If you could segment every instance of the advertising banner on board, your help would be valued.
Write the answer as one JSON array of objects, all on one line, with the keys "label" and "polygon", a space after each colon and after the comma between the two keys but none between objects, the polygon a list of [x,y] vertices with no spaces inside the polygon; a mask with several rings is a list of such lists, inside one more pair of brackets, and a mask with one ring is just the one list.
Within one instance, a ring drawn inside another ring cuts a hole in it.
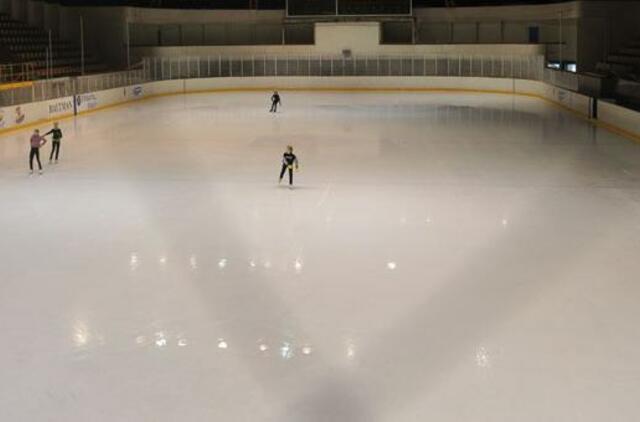
[{"label": "advertising banner on board", "polygon": [[117,88],[78,95],[75,98],[75,103],[76,113],[82,113],[93,109],[105,107],[121,103],[125,101],[137,99],[142,97],[144,93],[144,87],[141,85],[128,86],[130,87]]},{"label": "advertising banner on board", "polygon": [[75,96],[75,109],[76,113],[78,113],[91,110],[99,106],[99,102],[98,97],[96,93],[88,93]]},{"label": "advertising banner on board", "polygon": [[132,86],[126,87],[124,89],[124,95],[126,99],[135,99],[143,97],[144,93],[144,87],[141,85],[136,85]]},{"label": "advertising banner on board", "polygon": [[587,116],[590,116],[590,104],[589,97],[584,95],[580,94],[561,88],[547,85],[545,94],[545,98],[549,99],[566,107]]},{"label": "advertising banner on board", "polygon": [[[0,109],[0,130],[9,129],[47,119],[49,117],[48,110],[48,103],[39,102],[37,103],[23,104],[21,105],[5,107]],[[72,110],[67,114],[73,114]]]},{"label": "advertising banner on board", "polygon": [[50,101],[46,104],[47,108],[48,118],[54,118],[58,117],[71,115],[75,113],[74,104],[74,97],[66,97]]},{"label": "advertising banner on board", "polygon": [[28,113],[25,109],[34,106],[27,105],[25,106],[17,106],[7,107],[0,109],[0,129],[6,129],[21,125],[26,123],[29,121],[27,119]]},{"label": "advertising banner on board", "polygon": [[19,125],[27,122],[27,113],[24,111],[22,106],[18,106],[14,108],[14,114],[13,118],[14,122],[14,125]]}]

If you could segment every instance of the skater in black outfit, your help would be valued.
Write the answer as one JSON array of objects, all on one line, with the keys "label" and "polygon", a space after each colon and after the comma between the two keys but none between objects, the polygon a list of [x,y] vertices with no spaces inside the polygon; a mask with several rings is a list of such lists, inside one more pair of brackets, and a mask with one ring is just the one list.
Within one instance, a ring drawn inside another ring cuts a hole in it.
[{"label": "skater in black outfit", "polygon": [[282,167],[279,178],[279,183],[281,182],[284,176],[287,169],[289,173],[289,186],[291,187],[293,184],[293,173],[294,165],[297,171],[299,167],[297,156],[293,153],[293,146],[287,146],[287,151],[283,154]]},{"label": "skater in black outfit", "polygon": [[43,135],[45,137],[50,134],[52,134],[52,147],[49,160],[49,163],[51,163],[53,159],[55,153],[55,160],[57,164],[59,156],[60,149],[60,145],[62,137],[62,132],[59,128],[59,122],[54,122],[54,128]]},{"label": "skater in black outfit", "polygon": [[278,105],[281,105],[281,99],[277,91],[274,91],[274,92],[271,98],[272,103],[271,107],[270,112],[277,112],[277,109]]},{"label": "skater in black outfit", "polygon": [[39,150],[47,141],[44,137],[40,136],[39,130],[36,129],[30,139],[30,146],[31,146],[29,158],[30,170],[30,174],[34,173],[33,172],[33,159],[36,157],[39,168],[39,173],[42,174],[42,166],[41,164]]}]

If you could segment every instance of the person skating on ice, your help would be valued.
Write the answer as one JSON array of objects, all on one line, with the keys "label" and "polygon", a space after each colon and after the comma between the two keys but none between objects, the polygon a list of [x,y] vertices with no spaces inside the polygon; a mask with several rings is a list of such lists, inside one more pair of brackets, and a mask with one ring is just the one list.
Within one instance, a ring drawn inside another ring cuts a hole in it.
[{"label": "person skating on ice", "polygon": [[298,160],[296,156],[293,152],[293,146],[287,146],[287,150],[283,155],[281,172],[279,178],[279,183],[281,182],[287,170],[289,174],[289,186],[292,187],[293,185],[293,170],[295,165],[296,172],[299,168]]},{"label": "person skating on ice", "polygon": [[41,136],[37,128],[32,135],[30,139],[30,143],[31,147],[29,156],[30,174],[33,174],[33,159],[36,158],[39,168],[39,173],[42,174],[43,172],[40,157],[39,151],[42,146],[46,144],[47,140]]},{"label": "person skating on ice", "polygon": [[271,98],[272,103],[271,107],[270,112],[277,112],[277,107],[282,104],[281,101],[278,91],[274,91],[274,92]]},{"label": "person skating on ice", "polygon": [[63,136],[60,128],[59,130],[59,122],[54,122],[54,128],[49,131],[42,136],[45,137],[52,133],[52,147],[49,160],[49,163],[51,163],[53,159],[55,153],[55,162],[57,163],[58,161],[60,149],[61,140]]}]

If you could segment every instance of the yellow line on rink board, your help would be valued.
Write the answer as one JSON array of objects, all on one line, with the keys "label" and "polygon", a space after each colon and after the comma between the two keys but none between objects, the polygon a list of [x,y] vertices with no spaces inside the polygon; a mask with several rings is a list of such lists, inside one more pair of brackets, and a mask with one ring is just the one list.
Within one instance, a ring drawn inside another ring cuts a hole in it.
[{"label": "yellow line on rink board", "polygon": [[5,90],[21,88],[29,87],[33,86],[33,82],[31,81],[27,81],[29,82],[18,82],[12,83],[0,84],[0,91],[5,91]]},{"label": "yellow line on rink board", "polygon": [[41,120],[23,125],[5,129],[0,129],[0,136],[57,121],[67,120],[75,117],[87,115],[128,104],[152,100],[163,97],[182,95],[216,93],[251,92],[269,92],[276,90],[283,92],[360,92],[364,93],[371,92],[391,93],[389,92],[444,93],[498,94],[503,95],[514,95],[539,99],[556,107],[572,114],[594,125],[640,144],[640,135],[613,125],[596,120],[559,102],[545,98],[539,94],[504,90],[500,90],[461,88],[382,87],[315,87],[281,88],[277,86],[269,87],[251,87],[217,88],[184,91],[156,94],[152,94],[141,98],[124,101],[80,112],[75,116],[71,114]]},{"label": "yellow line on rink board", "polygon": [[594,122],[597,126],[607,130],[619,136],[625,137],[630,139],[635,142],[640,144],[640,135],[630,131],[618,127],[614,125],[596,120]]}]

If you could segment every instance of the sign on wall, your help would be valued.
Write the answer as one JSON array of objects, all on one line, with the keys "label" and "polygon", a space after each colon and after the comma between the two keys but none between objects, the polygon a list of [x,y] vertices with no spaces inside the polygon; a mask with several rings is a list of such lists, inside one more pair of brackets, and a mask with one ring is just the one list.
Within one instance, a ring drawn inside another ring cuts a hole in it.
[{"label": "sign on wall", "polygon": [[143,86],[141,85],[133,85],[135,86],[125,87],[125,98],[129,99],[133,99],[142,97],[144,92]]},{"label": "sign on wall", "polygon": [[17,106],[14,110],[14,124],[17,125],[24,123],[25,123],[27,115],[23,110],[21,106]]},{"label": "sign on wall", "polygon": [[97,107],[99,103],[97,95],[94,93],[89,93],[85,94],[80,94],[75,97],[76,113],[87,111],[93,109]]},{"label": "sign on wall", "polygon": [[66,97],[68,98],[63,98],[49,102],[47,106],[49,118],[53,118],[65,115],[74,114],[74,97]]}]

